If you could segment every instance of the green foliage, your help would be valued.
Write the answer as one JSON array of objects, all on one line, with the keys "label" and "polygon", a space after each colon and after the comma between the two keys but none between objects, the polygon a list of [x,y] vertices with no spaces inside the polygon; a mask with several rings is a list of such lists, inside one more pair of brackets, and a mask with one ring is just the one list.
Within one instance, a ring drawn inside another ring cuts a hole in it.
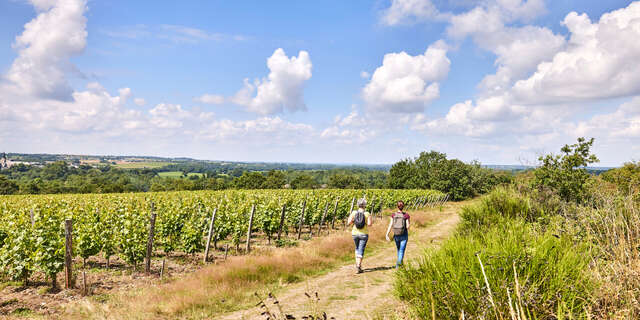
[{"label": "green foliage", "polygon": [[[564,230],[549,222],[549,214],[539,205],[533,204],[531,199],[507,188],[497,188],[478,203],[464,208],[461,215],[462,220],[456,235],[448,240],[438,249],[428,250],[417,265],[408,267],[397,275],[395,289],[400,298],[408,302],[422,319],[431,319],[430,296],[434,296],[436,317],[443,319],[459,318],[461,310],[477,318],[509,318],[509,300],[519,303],[529,318],[542,319],[583,316],[587,306],[591,303],[594,292],[598,285],[589,272],[589,267],[596,254],[590,242],[583,240],[581,231]],[[493,309],[477,255],[482,260],[497,311]],[[514,266],[517,271],[520,299],[516,295],[516,284]]]},{"label": "green foliage", "polygon": [[[550,232],[540,233],[520,219],[506,219],[490,227],[465,235],[459,235],[447,240],[440,249],[427,251],[417,266],[409,266],[399,272],[395,284],[395,290],[401,299],[408,302],[421,319],[431,319],[430,296],[434,296],[436,319],[457,319],[462,311],[477,318],[497,318],[491,306],[477,254],[482,260],[498,313],[504,319],[509,318],[508,289],[511,295],[511,300],[516,301],[514,267],[517,271],[523,309],[534,319],[555,319],[568,315],[582,315],[589,303],[596,285],[587,272],[590,260],[589,247],[583,243],[574,244],[574,238],[565,234],[557,235]],[[562,314],[555,314],[560,308]]]},{"label": "green foliage", "polygon": [[234,184],[236,188],[243,189],[258,189],[262,188],[263,184],[265,183],[266,179],[260,172],[251,172],[245,171],[242,175],[234,180]]},{"label": "green foliage", "polygon": [[306,174],[300,174],[291,181],[291,187],[294,189],[311,189],[315,187],[316,186],[316,182],[315,181],[310,175]]},{"label": "green foliage", "polygon": [[0,195],[5,195],[14,194],[18,192],[19,188],[18,184],[15,181],[9,180],[4,176],[0,174]]},{"label": "green foliage", "polygon": [[280,189],[284,187],[285,186],[287,182],[285,173],[281,171],[272,170],[267,173],[266,179],[263,184],[261,188],[268,189]]},{"label": "green foliage", "polygon": [[75,247],[76,253],[83,259],[83,263],[90,257],[99,253],[102,246],[101,226],[100,216],[96,208],[95,212],[90,210],[78,219],[74,225]]},{"label": "green foliage", "polygon": [[628,195],[637,193],[640,189],[640,162],[628,162],[630,163],[625,163],[623,167],[612,169],[606,172],[601,175],[602,179],[608,182],[615,184],[619,190]]},{"label": "green foliage", "polygon": [[354,175],[340,174],[333,174],[329,179],[329,184],[328,184],[330,188],[347,189],[361,189],[365,186],[358,176]]},{"label": "green foliage", "polygon": [[56,274],[63,270],[65,254],[64,233],[63,222],[61,216],[46,214],[42,214],[36,223],[36,227],[34,229],[35,245],[34,265],[52,281],[52,287],[56,287]]},{"label": "green foliage", "polygon": [[10,221],[7,229],[8,231],[3,245],[0,249],[0,259],[1,273],[13,280],[22,280],[25,284],[34,270],[34,240],[32,236],[30,227],[22,226],[15,222]]},{"label": "green foliage", "polygon": [[586,182],[590,176],[585,167],[591,164],[599,161],[595,155],[591,153],[590,149],[593,145],[594,139],[587,140],[582,137],[578,139],[576,144],[566,145],[561,149],[562,155],[557,155],[549,154],[538,158],[543,164],[534,171],[534,175],[533,186],[540,190],[549,189],[559,194],[562,199],[566,201],[583,202],[588,196]]},{"label": "green foliage", "polygon": [[490,169],[482,168],[478,162],[467,164],[457,159],[447,159],[445,154],[434,151],[430,152],[421,152],[417,158],[401,160],[391,167],[388,182],[389,187],[401,189],[422,189],[426,188],[438,190],[449,194],[452,200],[463,200],[489,191],[498,184],[510,182],[511,176]]}]

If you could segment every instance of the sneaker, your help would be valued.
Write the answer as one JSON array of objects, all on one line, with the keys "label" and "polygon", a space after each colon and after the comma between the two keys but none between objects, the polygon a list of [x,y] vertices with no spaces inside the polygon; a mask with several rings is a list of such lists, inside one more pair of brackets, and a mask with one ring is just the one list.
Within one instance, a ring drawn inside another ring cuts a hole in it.
[{"label": "sneaker", "polygon": [[359,267],[357,267],[357,274],[363,273],[363,270]]}]

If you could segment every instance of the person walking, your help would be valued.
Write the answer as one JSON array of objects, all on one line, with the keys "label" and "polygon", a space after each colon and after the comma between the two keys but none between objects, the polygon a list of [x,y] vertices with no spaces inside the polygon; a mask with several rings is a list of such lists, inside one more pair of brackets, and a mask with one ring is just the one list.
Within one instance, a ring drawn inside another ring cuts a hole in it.
[{"label": "person walking", "polygon": [[362,273],[362,262],[366,245],[369,237],[367,226],[371,226],[372,224],[370,213],[365,210],[367,204],[366,199],[363,198],[358,200],[357,205],[358,205],[358,209],[351,212],[348,218],[348,225],[353,224],[352,232],[352,236],[355,246],[355,259],[356,273]]},{"label": "person walking", "polygon": [[404,201],[398,201],[397,204],[398,211],[391,214],[389,225],[386,234],[386,240],[390,242],[389,233],[393,230],[393,237],[396,244],[397,250],[397,257],[396,268],[398,268],[403,264],[403,260],[408,239],[408,231],[410,227],[410,215],[403,211],[404,205]]}]

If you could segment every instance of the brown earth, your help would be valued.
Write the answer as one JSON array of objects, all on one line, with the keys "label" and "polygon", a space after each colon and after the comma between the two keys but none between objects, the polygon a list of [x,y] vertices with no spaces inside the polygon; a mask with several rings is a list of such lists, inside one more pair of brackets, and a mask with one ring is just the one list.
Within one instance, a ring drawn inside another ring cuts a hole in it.
[{"label": "brown earth", "polygon": [[[355,275],[353,264],[344,265],[328,273],[287,287],[274,293],[275,297],[271,298],[263,297],[267,309],[277,316],[281,313],[294,315],[299,318],[316,312],[325,312],[330,318],[341,319],[384,319],[405,318],[409,317],[405,307],[399,307],[392,293],[395,269],[396,249],[393,240],[385,247],[365,255],[363,266],[364,273]],[[410,263],[419,258],[424,248],[437,245],[451,234],[459,220],[458,211],[466,202],[460,203],[448,203],[441,212],[437,209],[428,209],[426,213],[436,214],[436,222],[424,228],[415,228],[411,230],[405,256],[405,263]],[[267,315],[260,315],[265,311],[265,307],[258,306],[247,310],[243,310],[223,315],[215,319],[267,319]],[[278,303],[274,304],[276,298]]]}]

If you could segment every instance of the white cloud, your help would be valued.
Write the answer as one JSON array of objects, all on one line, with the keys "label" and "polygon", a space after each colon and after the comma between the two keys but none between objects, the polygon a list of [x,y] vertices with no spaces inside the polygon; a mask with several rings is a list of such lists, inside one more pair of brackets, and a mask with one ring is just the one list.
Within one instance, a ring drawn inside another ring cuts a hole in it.
[{"label": "white cloud", "polygon": [[237,92],[235,96],[231,98],[232,102],[245,107],[248,111],[264,115],[280,113],[286,111],[293,112],[307,109],[304,100],[304,84],[312,77],[312,64],[308,52],[304,51],[300,51],[297,57],[287,57],[283,49],[280,48],[275,50],[272,56],[267,59],[267,65],[270,71],[268,77],[261,80],[257,79],[252,83],[245,79],[243,88]]},{"label": "white cloud", "polygon": [[5,76],[16,89],[25,93],[43,98],[62,100],[70,100],[73,91],[65,76],[66,71],[74,69],[68,58],[82,52],[86,45],[86,19],[83,15],[86,9],[86,4],[85,0],[51,1],[40,0],[32,2],[38,12],[38,16],[26,24],[23,33],[15,38],[14,48],[18,49],[18,55]]},{"label": "white cloud", "polygon": [[634,2],[627,7],[603,15],[597,23],[592,23],[586,14],[579,15],[574,12],[567,15],[563,23],[572,32],[567,49],[557,53],[551,61],[540,63],[532,77],[518,81],[513,88],[514,94],[521,100],[528,103],[554,103],[581,100],[588,100],[636,95],[640,93],[640,66],[637,62],[640,52],[640,2]]},{"label": "white cloud", "polygon": [[380,122],[361,114],[355,108],[348,115],[344,117],[340,115],[336,116],[332,125],[326,128],[320,133],[320,137],[329,140],[333,143],[338,143],[350,145],[353,144],[361,144],[376,138],[380,132],[375,128],[380,128]]},{"label": "white cloud", "polygon": [[135,97],[134,102],[137,106],[144,106],[146,104],[146,100],[143,98],[136,98]]},{"label": "white cloud", "polygon": [[361,71],[360,76],[361,78],[365,79],[369,79],[371,75],[370,74],[370,73],[365,71]]},{"label": "white cloud", "polygon": [[381,16],[382,23],[390,26],[402,24],[411,24],[422,21],[431,20],[438,18],[440,14],[438,10],[430,0],[391,0],[391,6],[384,11],[382,17]]},{"label": "white cloud", "polygon": [[225,102],[225,97],[221,95],[213,94],[202,94],[204,95],[194,98],[194,101],[207,104],[221,104]]},{"label": "white cloud", "polygon": [[362,92],[363,97],[370,111],[379,112],[411,113],[422,112],[425,106],[439,97],[439,81],[446,77],[449,71],[450,62],[446,55],[447,47],[441,40],[429,46],[424,54],[412,56],[405,52],[385,54],[382,65],[376,69],[370,81],[365,87]]}]

